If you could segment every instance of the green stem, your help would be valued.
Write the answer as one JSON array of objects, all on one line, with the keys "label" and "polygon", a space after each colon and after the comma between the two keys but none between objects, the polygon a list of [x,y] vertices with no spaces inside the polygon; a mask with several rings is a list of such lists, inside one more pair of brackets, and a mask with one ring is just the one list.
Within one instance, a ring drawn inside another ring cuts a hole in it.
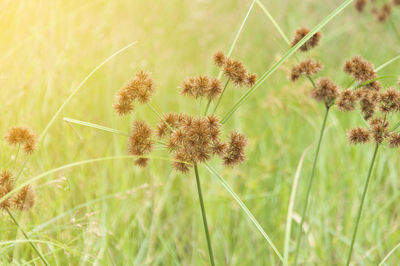
[{"label": "green stem", "polygon": [[369,169],[362,196],[357,215],[355,226],[353,233],[350,247],[347,259],[346,265],[348,266],[350,263],[355,240],[356,237],[362,211],[366,195],[369,183],[373,168],[376,158],[379,146],[377,142],[374,152],[371,163]]},{"label": "green stem", "polygon": [[15,218],[12,214],[9,209],[6,209],[6,210],[11,218],[15,224],[21,231],[22,233],[29,243],[34,250],[39,256],[42,261],[45,265],[49,266],[49,264],[45,259],[41,253],[29,238],[25,231],[24,231]]},{"label": "green stem", "polygon": [[203,199],[200,182],[198,168],[196,164],[195,163],[194,167],[196,179],[197,186],[199,197],[202,215],[204,228],[206,236],[209,254],[211,265],[213,266],[215,265],[211,243],[208,227],[205,209]]},{"label": "green stem", "polygon": [[294,263],[293,265],[297,265],[297,260],[301,241],[302,235],[302,230],[306,214],[309,201],[310,194],[313,181],[317,162],[321,145],[322,140],[325,130],[327,119],[329,112],[330,108],[326,106],[326,111],[324,117],[323,123],[322,124],[318,142],[315,155],[313,161],[311,173],[309,178],[308,183],[305,201],[302,212],[300,225],[299,230],[296,247]]},{"label": "green stem", "polygon": [[219,105],[224,94],[229,83],[230,79],[228,78],[226,82],[222,92],[218,99],[218,100],[214,108],[213,113],[214,115]]}]

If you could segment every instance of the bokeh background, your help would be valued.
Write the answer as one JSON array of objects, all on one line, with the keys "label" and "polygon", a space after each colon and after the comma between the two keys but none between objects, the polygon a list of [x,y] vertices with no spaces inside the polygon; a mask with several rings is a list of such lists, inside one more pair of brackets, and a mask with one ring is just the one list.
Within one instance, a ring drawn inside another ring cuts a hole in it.
[{"label": "bokeh background", "polygon": [[[108,62],[87,81],[57,118],[40,145],[40,150],[29,160],[21,179],[26,180],[56,167],[83,160],[108,156],[126,155],[127,137],[63,122],[63,117],[69,117],[127,131],[135,118],[147,119],[153,126],[159,122],[147,106],[138,106],[131,117],[119,117],[112,108],[115,92],[139,70],[150,71],[157,85],[157,93],[152,102],[162,113],[174,111],[196,114],[200,103],[179,95],[179,85],[185,77],[203,74],[217,77],[218,69],[212,64],[211,55],[218,50],[228,51],[252,1],[248,0],[195,0],[117,1],[94,0],[82,1],[38,0],[26,1],[0,0],[0,134],[4,135],[10,126],[27,125],[40,134],[56,111],[87,74],[113,53],[133,41],[138,42]],[[183,175],[174,171],[169,162],[153,160],[146,169],[136,168],[130,158],[83,165],[59,171],[35,183],[37,190],[37,203],[33,210],[17,216],[32,238],[43,240],[39,247],[52,265],[92,265],[204,265],[209,262],[193,173]],[[323,106],[309,98],[310,85],[306,79],[293,83],[286,78],[296,59],[290,58],[257,90],[224,127],[225,132],[235,129],[245,134],[249,140],[246,163],[232,169],[223,168],[218,160],[211,162],[243,200],[279,249],[283,248],[287,212],[293,180],[301,155],[316,140],[324,111]],[[300,262],[306,265],[339,265],[344,263],[363,184],[374,145],[349,146],[345,133],[351,127],[364,124],[357,113],[346,114],[334,110],[330,115],[312,192],[310,208],[306,224],[309,230],[301,249]],[[324,27],[321,45],[310,52],[297,54],[299,58],[314,57],[326,65],[320,75],[329,77],[343,87],[351,80],[342,71],[343,62],[354,55],[361,55],[378,66],[400,54],[399,38],[390,23],[378,23],[370,13],[360,14],[351,5]],[[399,151],[384,147],[379,153],[364,211],[353,257],[356,265],[376,265],[400,241],[399,205]],[[219,265],[278,265],[279,261],[264,239],[230,195],[204,167],[200,172],[215,256]],[[250,71],[262,74],[285,53],[288,47],[257,2],[251,12],[231,56],[243,61]],[[317,1],[275,1],[261,0],[290,40],[296,28],[303,26],[312,28],[340,4],[341,0]],[[23,237],[5,214],[0,219],[0,260],[3,265],[12,262],[41,264]],[[299,213],[303,204],[306,183],[316,145],[307,150],[301,172],[295,207],[291,251],[294,247]],[[14,157],[16,150],[0,142],[0,168],[19,169],[25,160],[25,156]],[[223,116],[246,89],[229,87],[217,114]],[[379,75],[398,75],[400,70],[399,60],[380,71]],[[396,8],[391,18],[393,24],[399,26],[400,8]],[[388,262],[392,266],[400,259],[400,251],[396,251]],[[386,79],[381,82],[386,86],[398,86],[396,79]],[[167,156],[166,151],[158,150],[154,155]]]}]

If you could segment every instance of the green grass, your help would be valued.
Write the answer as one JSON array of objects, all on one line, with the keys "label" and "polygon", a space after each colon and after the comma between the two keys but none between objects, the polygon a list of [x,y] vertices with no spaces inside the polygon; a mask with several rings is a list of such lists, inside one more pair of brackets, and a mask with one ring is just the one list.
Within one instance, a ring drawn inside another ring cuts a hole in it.
[{"label": "green grass", "polygon": [[[31,157],[19,180],[19,184],[36,177],[37,203],[32,211],[16,217],[51,265],[79,264],[124,265],[142,265],[146,263],[168,265],[204,265],[209,261],[193,174],[182,175],[172,170],[171,162],[157,159],[169,157],[163,150],[157,150],[148,168],[137,169],[126,152],[126,136],[65,122],[63,116],[126,132],[135,118],[143,118],[155,125],[158,119],[148,106],[138,106],[133,116],[120,118],[112,109],[114,94],[137,70],[144,69],[151,72],[157,84],[157,94],[151,103],[161,112],[182,111],[198,114],[198,103],[178,95],[180,82],[188,76],[203,74],[218,76],[218,69],[213,66],[210,57],[218,49],[228,52],[252,1],[104,1],[0,1],[0,68],[1,104],[0,134],[4,135],[8,128],[15,125],[28,125],[41,134],[55,114],[74,90],[79,89],[61,111],[42,139],[39,151]],[[244,205],[239,205],[218,179],[203,166],[199,167],[201,182],[216,265],[279,265],[279,258],[242,207],[246,206],[279,252],[284,255],[284,246],[293,257],[300,213],[303,205],[307,178],[311,170],[313,152],[307,151],[301,168],[297,168],[303,153],[316,140],[324,109],[309,97],[310,83],[305,79],[293,84],[286,79],[290,68],[297,60],[291,56],[270,75],[224,125],[226,132],[234,128],[242,132],[249,138],[248,159],[244,164],[232,169],[222,168],[217,160],[208,163],[239,197]],[[358,206],[374,145],[349,146],[344,133],[350,128],[364,123],[357,113],[345,114],[332,109],[329,117],[311,194],[309,210],[305,223],[311,230],[303,239],[299,257],[300,264],[341,265],[345,263]],[[397,204],[399,196],[399,151],[382,146],[374,168],[353,253],[353,263],[363,265],[377,265],[393,250],[385,264],[392,265],[398,261],[400,236]],[[330,77],[343,87],[351,81],[341,70],[344,61],[354,55],[361,55],[379,66],[399,55],[398,39],[390,24],[377,24],[372,16],[358,14],[350,5],[324,27],[321,46],[307,54],[297,53],[299,58],[311,56],[322,61],[325,67],[321,75]],[[243,60],[249,69],[261,76],[286,54],[287,44],[256,0],[232,52],[232,57]],[[344,1],[260,1],[289,39],[298,26],[314,27]],[[20,232],[16,235],[15,227],[5,212],[0,219],[0,264],[8,264],[8,256],[13,255],[15,264],[34,263],[40,266],[40,260]],[[229,86],[216,113],[222,118],[246,91]],[[286,223],[292,187],[295,176],[299,177],[293,208],[292,236],[285,246]],[[14,168],[12,157],[16,151],[0,141],[0,163],[3,168]],[[134,45],[114,57],[100,68],[79,88],[80,84],[89,73],[114,53],[135,41]],[[394,61],[379,72],[380,76],[399,75],[400,61]],[[396,86],[396,79],[386,78],[380,81],[386,86]],[[392,18],[398,26],[400,9],[396,9]],[[16,166],[21,166],[26,158],[19,155]]]}]

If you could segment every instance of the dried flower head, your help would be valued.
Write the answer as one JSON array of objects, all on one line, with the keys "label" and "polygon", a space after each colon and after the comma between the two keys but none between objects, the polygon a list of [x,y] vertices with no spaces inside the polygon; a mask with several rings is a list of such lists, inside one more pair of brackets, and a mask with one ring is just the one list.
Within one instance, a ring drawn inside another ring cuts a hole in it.
[{"label": "dried flower head", "polygon": [[6,135],[5,138],[7,142],[10,146],[16,146],[21,145],[25,153],[30,154],[31,154],[36,150],[37,146],[38,138],[36,134],[32,130],[25,127],[14,127],[10,129]]},{"label": "dried flower head", "polygon": [[354,3],[356,10],[360,12],[363,12],[368,2],[368,0],[356,0]]},{"label": "dried flower head", "polygon": [[400,92],[394,88],[390,88],[380,94],[380,110],[385,113],[397,111],[400,109]]},{"label": "dried flower head", "polygon": [[328,78],[322,77],[324,78],[319,78],[316,82],[316,88],[312,90],[311,95],[315,100],[324,102],[327,107],[331,105],[334,102],[338,95],[338,88],[336,84]]},{"label": "dried flower head", "polygon": [[208,87],[207,97],[212,100],[217,98],[222,92],[222,88],[220,80],[216,78],[212,78],[210,81],[209,88]]},{"label": "dried flower head", "polygon": [[216,66],[217,65],[219,67],[223,67],[225,64],[227,58],[226,57],[222,51],[217,51],[213,56],[213,60]]},{"label": "dried flower head", "polygon": [[388,142],[390,147],[392,148],[396,148],[400,147],[400,134],[398,133],[391,133],[388,138]]},{"label": "dried flower head", "polygon": [[149,102],[152,96],[155,92],[155,86],[153,81],[151,78],[149,73],[142,71],[140,71],[135,74],[135,77],[128,82],[124,86],[116,95],[116,103],[114,104],[114,108],[119,115],[124,115],[129,113],[133,111],[133,101],[137,100],[136,101],[143,104]]},{"label": "dried flower head", "polygon": [[224,164],[228,166],[232,166],[245,161],[245,152],[244,152],[247,145],[247,140],[244,135],[241,134],[236,132],[232,132],[230,136],[230,140],[228,146],[225,157],[223,158],[224,160]]},{"label": "dried flower head", "polygon": [[338,97],[335,103],[339,110],[344,111],[354,111],[357,99],[357,98],[355,94],[352,90],[348,89],[347,89],[340,92]]},{"label": "dried flower head", "polygon": [[[14,181],[11,172],[7,171],[8,170],[3,170],[0,174],[0,198],[6,196],[9,192],[13,190],[14,186]],[[10,197],[8,198],[7,198],[1,202],[0,203],[0,210],[4,210],[8,209],[12,207],[12,198]]]},{"label": "dried flower head", "polygon": [[256,84],[257,78],[257,74],[248,74],[246,82],[246,84],[248,87],[252,87]]},{"label": "dried flower head", "polygon": [[[143,121],[135,121],[132,127],[132,131],[129,137],[128,148],[129,154],[137,156],[141,156],[147,154],[151,152],[154,144],[152,138],[152,128]],[[135,161],[135,165],[142,166],[146,166],[147,162],[147,158],[140,158]]]},{"label": "dried flower head", "polygon": [[224,68],[224,73],[229,79],[233,81],[236,86],[241,86],[246,85],[247,78],[249,74],[245,67],[244,67],[243,63],[237,60],[232,60],[228,58],[225,63]]},{"label": "dried flower head", "polygon": [[34,190],[31,185],[27,185],[25,186],[19,190],[13,198],[13,204],[15,208],[22,211],[31,209],[33,207],[35,200],[35,195]]},{"label": "dried flower head", "polygon": [[381,9],[378,9],[374,11],[377,20],[380,22],[384,22],[388,20],[392,13],[391,6],[389,3],[387,3],[383,5]]},{"label": "dried flower head", "polygon": [[354,92],[356,96],[359,100],[361,111],[363,115],[366,120],[370,119],[374,114],[376,109],[376,107],[380,99],[380,95],[378,91],[368,90],[370,89],[365,88],[362,88],[358,89]]},{"label": "dried flower head", "polygon": [[371,119],[369,123],[370,125],[370,130],[372,133],[373,139],[374,139],[376,143],[381,144],[384,140],[385,138],[389,136],[388,128],[389,126],[389,122],[380,117],[376,117],[378,118]]},{"label": "dried flower head", "polygon": [[358,81],[361,82],[365,82],[372,79],[376,78],[376,72],[375,72],[373,64],[359,56],[356,56],[345,62],[345,64],[343,68],[344,72],[348,73],[349,74]]},{"label": "dried flower head", "polygon": [[357,127],[352,129],[347,133],[347,134],[349,142],[353,144],[360,144],[369,142],[370,138],[370,133],[368,129],[359,127]]},{"label": "dried flower head", "polygon": [[310,76],[316,74],[322,70],[323,66],[321,62],[311,59],[307,59],[302,61],[298,64],[292,67],[290,78],[293,81],[295,81],[302,75]]},{"label": "dried flower head", "polygon": [[[317,46],[319,43],[322,37],[322,33],[321,32],[317,32],[298,49],[301,51],[307,51]],[[299,42],[311,31],[304,27],[301,28],[298,28],[295,33],[295,36],[291,44],[292,47],[296,45]]]}]

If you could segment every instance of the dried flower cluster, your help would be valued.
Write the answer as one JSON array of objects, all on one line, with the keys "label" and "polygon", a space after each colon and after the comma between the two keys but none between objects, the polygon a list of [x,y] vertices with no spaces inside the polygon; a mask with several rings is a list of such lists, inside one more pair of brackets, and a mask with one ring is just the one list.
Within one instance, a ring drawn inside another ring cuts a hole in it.
[{"label": "dried flower cluster", "polygon": [[182,88],[181,94],[186,96],[190,96],[196,98],[202,97],[206,97],[211,100],[215,99],[220,95],[222,91],[221,84],[220,80],[215,78],[210,78],[206,76],[201,76],[197,77],[191,77],[182,82],[181,88]]},{"label": "dried flower cluster", "polygon": [[12,127],[7,133],[5,137],[5,138],[7,142],[10,146],[20,146],[23,148],[24,152],[28,154],[32,154],[37,148],[38,137],[37,136],[33,131],[28,128],[24,127]]},{"label": "dried flower cluster", "polygon": [[311,59],[307,59],[302,61],[298,64],[294,66],[293,67],[291,71],[290,78],[292,81],[296,81],[299,77],[303,75],[310,76],[314,75],[320,72],[323,68],[323,66],[321,62]]},{"label": "dried flower cluster", "polygon": [[311,95],[311,97],[318,101],[320,101],[324,103],[326,107],[330,107],[338,96],[338,86],[332,81],[328,78],[324,77],[323,78],[319,78],[316,82],[316,87],[312,90]]},{"label": "dried flower cluster", "polygon": [[[304,52],[307,51],[312,50],[310,49],[317,47],[322,37],[322,33],[321,32],[317,32],[299,48],[299,50]],[[310,30],[304,27],[300,28],[299,28],[296,30],[294,38],[291,44],[292,48],[294,46],[304,38],[310,31]]]},{"label": "dried flower cluster", "polygon": [[[215,116],[200,117],[198,118],[183,114],[169,113],[164,116],[157,129],[157,134],[160,139],[166,141],[165,145],[176,160],[173,164],[174,168],[179,171],[184,173],[188,171],[192,165],[207,161],[214,156],[218,156],[223,159],[225,165],[232,166],[245,161],[245,149],[247,142],[244,136],[236,132],[231,132],[229,143],[224,143],[220,137],[220,124],[219,119]],[[133,131],[129,138],[129,149],[131,154],[136,155],[142,155],[150,152],[155,141],[152,139],[151,128],[143,122],[135,122]],[[148,160],[136,164],[140,166],[145,166]]]},{"label": "dried flower cluster", "polygon": [[117,93],[116,98],[116,103],[114,104],[114,108],[119,115],[125,115],[132,112],[134,108],[133,101],[136,101],[140,103],[148,103],[151,97],[155,92],[155,86],[153,81],[150,76],[150,74],[143,71],[140,71],[136,73],[135,77],[131,80]]},{"label": "dried flower cluster", "polygon": [[378,5],[377,1],[371,0],[356,0],[354,3],[356,10],[360,12],[360,13],[364,12],[368,4],[368,2],[370,2],[372,6],[370,10],[371,12],[379,22],[384,22],[388,20],[392,14],[392,7],[400,5],[400,1],[396,0],[388,1],[381,6],[378,6]]},{"label": "dried flower cluster", "polygon": [[[23,187],[18,191],[12,195],[0,202],[0,209],[3,210],[14,209],[21,210],[28,210],[32,208],[34,204],[35,200],[35,196],[34,189],[29,185]],[[14,189],[14,180],[11,172],[7,171],[8,170],[3,170],[0,174],[0,199],[6,196],[10,192]]]},{"label": "dried flower cluster", "polygon": [[215,64],[219,67],[223,68],[223,71],[227,78],[228,78],[237,86],[243,86],[252,87],[255,85],[257,78],[257,74],[251,74],[245,67],[242,62],[237,60],[233,60],[227,57],[220,51],[214,54],[213,59]]}]

